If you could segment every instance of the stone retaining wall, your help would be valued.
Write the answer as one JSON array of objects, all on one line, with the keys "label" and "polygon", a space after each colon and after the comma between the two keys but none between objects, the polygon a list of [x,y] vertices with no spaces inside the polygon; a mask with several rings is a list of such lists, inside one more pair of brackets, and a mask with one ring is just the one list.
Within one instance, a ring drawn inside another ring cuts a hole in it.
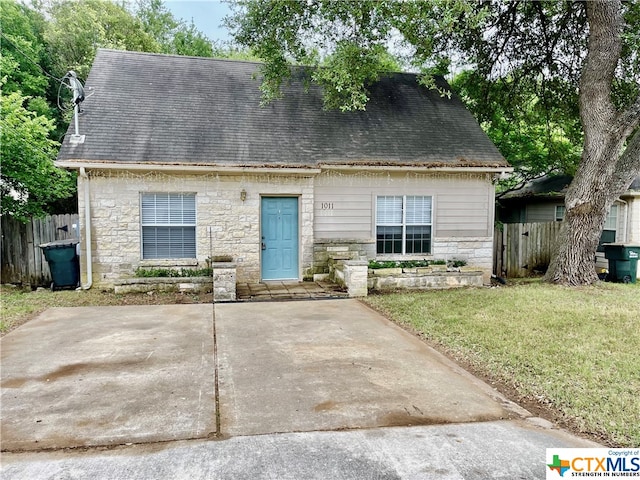
[{"label": "stone retaining wall", "polygon": [[337,261],[352,260],[367,260],[376,257],[375,247],[375,241],[351,240],[324,240],[320,239],[314,241],[313,250],[313,263],[312,272],[314,279],[321,279],[331,275],[332,264]]},{"label": "stone retaining wall", "polygon": [[367,296],[367,278],[368,262],[355,260],[337,261],[332,266],[330,279],[339,285],[347,288],[347,291],[350,297],[363,297]]},{"label": "stone retaining wall", "polygon": [[371,291],[414,290],[437,289],[441,289],[471,286],[479,287],[483,286],[483,270],[460,269],[459,271],[447,271],[444,267],[441,271],[428,267],[423,269],[419,268],[407,269],[397,268],[369,270],[367,288]]},{"label": "stone retaining wall", "polygon": [[463,267],[455,269],[449,269],[445,266],[435,266],[429,267],[368,269],[368,261],[348,260],[330,260],[330,280],[346,288],[350,297],[366,297],[369,291],[380,291],[441,289],[471,286],[479,287],[483,286],[483,270],[470,267]]},{"label": "stone retaining wall", "polygon": [[193,293],[209,293],[214,292],[214,301],[236,301],[236,266],[233,264],[214,264],[214,278],[208,277],[160,277],[132,278],[120,279],[114,282],[115,293],[147,292],[155,291]]}]

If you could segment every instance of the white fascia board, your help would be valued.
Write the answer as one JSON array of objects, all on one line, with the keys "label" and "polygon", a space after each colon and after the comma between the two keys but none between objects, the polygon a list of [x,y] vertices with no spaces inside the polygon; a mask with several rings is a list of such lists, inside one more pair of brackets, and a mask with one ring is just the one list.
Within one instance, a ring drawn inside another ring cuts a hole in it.
[{"label": "white fascia board", "polygon": [[396,166],[386,165],[382,166],[360,165],[355,165],[321,164],[320,167],[324,170],[362,171],[382,171],[405,172],[418,172],[423,173],[434,172],[457,173],[482,173],[505,174],[512,173],[515,168],[507,166],[495,166],[477,167],[465,166],[457,167],[403,166]]},{"label": "white fascia board", "polygon": [[99,170],[147,171],[157,171],[201,174],[214,173],[231,174],[246,173],[274,173],[305,176],[318,174],[322,171],[318,168],[297,167],[268,167],[260,166],[256,167],[246,166],[193,165],[187,164],[135,163],[109,162],[83,161],[55,161],[54,163],[57,167],[77,170],[81,168]]}]

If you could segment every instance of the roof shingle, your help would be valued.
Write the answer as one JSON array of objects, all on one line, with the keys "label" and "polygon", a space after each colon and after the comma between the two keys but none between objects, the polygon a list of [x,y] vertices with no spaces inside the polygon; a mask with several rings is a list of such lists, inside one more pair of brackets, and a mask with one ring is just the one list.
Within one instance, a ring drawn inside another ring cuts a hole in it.
[{"label": "roof shingle", "polygon": [[[508,164],[457,97],[449,99],[419,85],[414,74],[390,74],[371,87],[371,99],[365,111],[344,112],[323,110],[321,88],[304,84],[304,69],[297,69],[291,81],[283,86],[284,97],[266,106],[260,106],[259,63],[108,50],[100,49],[85,85],[93,91],[81,106],[83,111],[79,118],[80,133],[86,136],[84,144],[70,145],[71,126],[59,153],[58,160],[139,163],[158,163],[231,166],[294,166],[313,167],[323,164],[409,165],[416,166],[479,166],[504,167]],[[446,86],[444,79],[437,79],[441,86]]]}]

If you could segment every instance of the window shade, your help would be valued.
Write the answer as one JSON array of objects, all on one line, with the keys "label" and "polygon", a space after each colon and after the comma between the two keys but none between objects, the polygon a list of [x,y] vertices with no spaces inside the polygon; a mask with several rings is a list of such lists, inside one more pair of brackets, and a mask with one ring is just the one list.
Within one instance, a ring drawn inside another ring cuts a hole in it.
[{"label": "window shade", "polygon": [[406,196],[406,214],[405,221],[407,225],[427,225],[431,224],[431,197],[425,196]]},{"label": "window shade", "polygon": [[142,242],[142,255],[144,259],[175,258],[196,258],[196,253],[195,224],[196,224],[195,194],[167,193],[144,193],[141,198]]},{"label": "window shade", "polygon": [[403,198],[400,196],[379,196],[377,198],[376,221],[379,226],[385,224],[390,225],[398,225],[402,224],[402,208]]},{"label": "window shade", "polygon": [[142,194],[142,225],[195,225],[196,221],[195,202],[195,194],[163,193]]}]

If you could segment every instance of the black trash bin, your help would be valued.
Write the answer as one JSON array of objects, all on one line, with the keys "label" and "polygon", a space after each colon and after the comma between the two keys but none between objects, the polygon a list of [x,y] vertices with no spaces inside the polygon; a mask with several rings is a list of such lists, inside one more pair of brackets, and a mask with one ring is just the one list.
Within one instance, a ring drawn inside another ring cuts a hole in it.
[{"label": "black trash bin", "polygon": [[633,245],[618,243],[603,244],[605,256],[608,260],[609,268],[609,272],[607,276],[608,281],[628,283],[636,283],[638,259],[640,255],[640,245]]},{"label": "black trash bin", "polygon": [[79,259],[76,250],[76,246],[79,242],[77,238],[76,239],[62,240],[41,244],[40,246],[48,263],[52,279],[51,287],[52,291],[61,288],[75,288],[79,286]]}]

